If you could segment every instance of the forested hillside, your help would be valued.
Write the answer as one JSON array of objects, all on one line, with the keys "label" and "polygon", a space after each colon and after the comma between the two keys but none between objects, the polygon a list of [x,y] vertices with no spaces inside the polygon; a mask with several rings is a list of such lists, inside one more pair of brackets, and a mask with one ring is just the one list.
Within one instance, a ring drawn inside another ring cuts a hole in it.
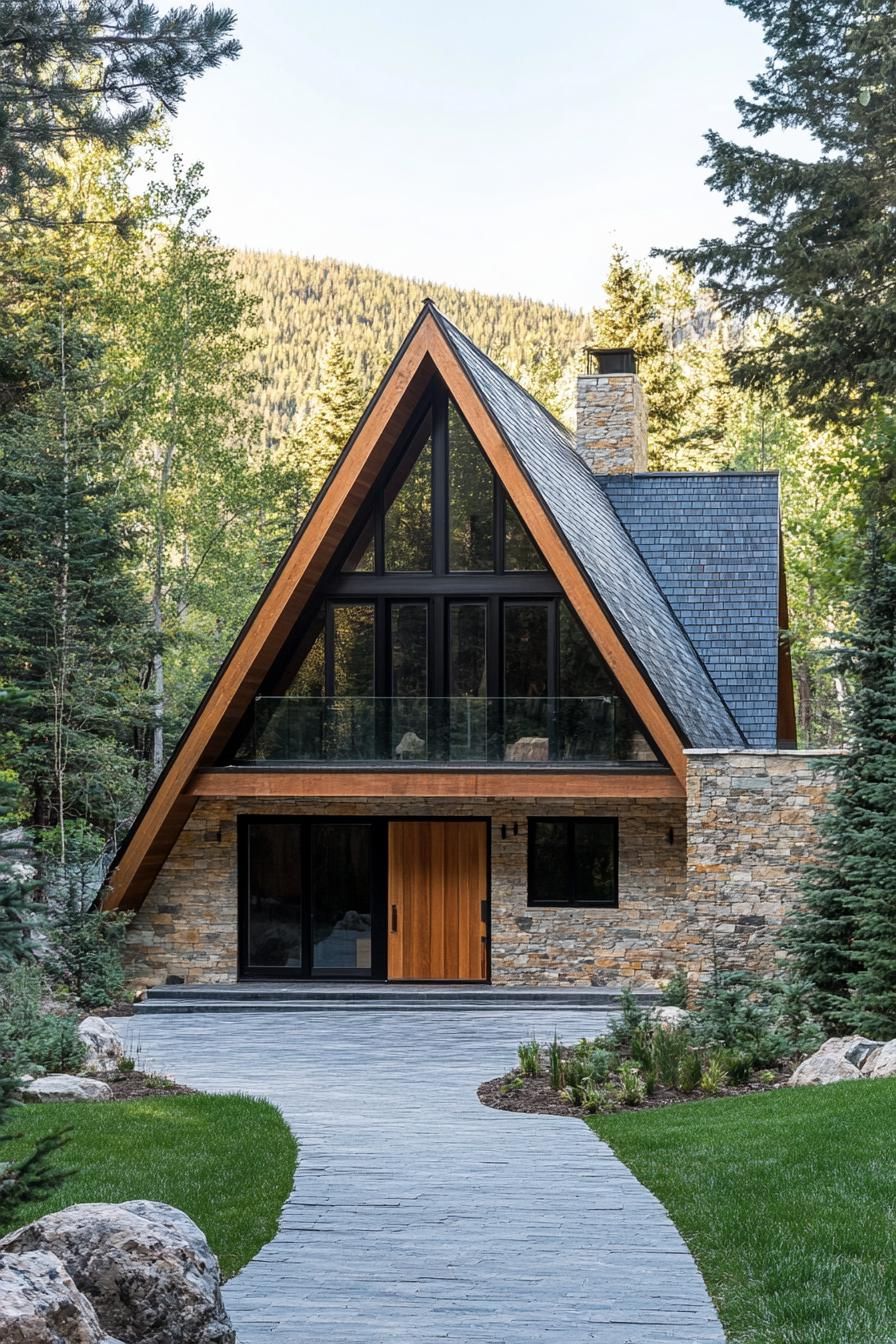
[{"label": "forested hillside", "polygon": [[552,357],[565,366],[589,337],[589,316],[528,299],[489,295],[392,275],[372,268],[329,259],[313,259],[279,253],[244,251],[235,255],[235,268],[244,276],[246,288],[257,298],[261,332],[254,363],[265,382],[253,395],[270,442],[295,434],[309,409],[322,373],[322,362],[334,338],[341,337],[365,391],[371,388],[399,347],[427,295],[453,321],[504,367],[521,374],[534,360]]}]

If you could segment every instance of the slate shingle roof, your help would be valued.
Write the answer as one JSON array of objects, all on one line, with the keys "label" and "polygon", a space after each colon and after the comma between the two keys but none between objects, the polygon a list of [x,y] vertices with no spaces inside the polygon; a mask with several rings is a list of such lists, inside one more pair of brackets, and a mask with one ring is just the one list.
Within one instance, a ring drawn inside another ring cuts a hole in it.
[{"label": "slate shingle roof", "polygon": [[777,736],[778,593],[779,571],[779,491],[776,473],[616,475],[599,481],[698,651],[706,667],[750,744],[774,748]]},{"label": "slate shingle roof", "polygon": [[590,581],[607,613],[690,746],[743,746],[744,737],[681,622],[610,501],[610,497],[576,453],[572,435],[436,309],[430,309],[542,501]]}]

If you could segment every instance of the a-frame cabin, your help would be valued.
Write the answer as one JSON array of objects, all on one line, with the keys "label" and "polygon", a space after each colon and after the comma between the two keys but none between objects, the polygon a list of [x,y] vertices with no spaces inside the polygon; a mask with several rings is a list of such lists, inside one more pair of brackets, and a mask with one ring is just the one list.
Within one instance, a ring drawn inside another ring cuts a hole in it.
[{"label": "a-frame cabin", "polygon": [[[128,961],[134,981],[308,978],[579,984],[656,977],[675,968],[687,939],[686,840],[687,748],[771,747],[793,737],[792,689],[778,634],[783,583],[775,475],[664,476],[646,473],[646,417],[631,351],[593,352],[594,369],[579,379],[579,425],[574,437],[427,302],[136,820],[108,878],[104,905],[136,912],[128,932]],[[732,517],[750,554],[727,542]]]}]

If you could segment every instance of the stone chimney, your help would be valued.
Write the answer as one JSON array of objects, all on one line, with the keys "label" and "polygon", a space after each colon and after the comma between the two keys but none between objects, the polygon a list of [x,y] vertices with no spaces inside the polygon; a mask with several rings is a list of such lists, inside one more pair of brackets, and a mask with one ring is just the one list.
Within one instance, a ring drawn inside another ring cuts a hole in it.
[{"label": "stone chimney", "polygon": [[628,348],[608,350],[589,348],[585,350],[587,370],[577,379],[576,450],[595,475],[647,472],[647,411],[634,351]]}]

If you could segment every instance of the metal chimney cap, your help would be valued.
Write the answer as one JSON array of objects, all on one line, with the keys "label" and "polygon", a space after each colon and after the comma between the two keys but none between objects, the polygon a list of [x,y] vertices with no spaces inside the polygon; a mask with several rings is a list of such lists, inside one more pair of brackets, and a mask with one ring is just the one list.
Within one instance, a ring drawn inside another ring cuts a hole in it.
[{"label": "metal chimney cap", "polygon": [[587,374],[637,374],[637,357],[632,347],[610,348],[584,347]]}]

